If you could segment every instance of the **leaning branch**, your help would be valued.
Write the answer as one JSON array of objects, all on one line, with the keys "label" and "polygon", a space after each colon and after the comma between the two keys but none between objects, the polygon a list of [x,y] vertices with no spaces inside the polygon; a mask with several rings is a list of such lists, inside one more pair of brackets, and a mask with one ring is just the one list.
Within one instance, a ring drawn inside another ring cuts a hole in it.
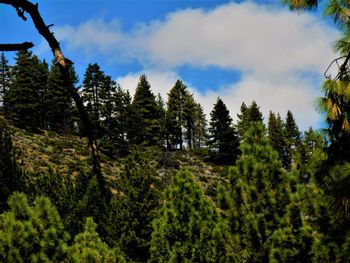
[{"label": "leaning branch", "polygon": [[14,51],[27,50],[35,46],[34,45],[34,44],[30,42],[22,42],[24,43],[16,44],[0,44],[0,51]]},{"label": "leaning branch", "polygon": [[68,91],[74,100],[79,113],[80,117],[85,129],[86,135],[88,138],[90,148],[92,153],[93,163],[93,175],[96,175],[102,193],[109,195],[106,190],[101,170],[100,162],[96,139],[94,131],[95,131],[94,127],[91,122],[88,115],[82,100],[74,86],[69,71],[69,63],[64,56],[61,50],[60,45],[54,35],[50,30],[50,25],[46,25],[38,10],[38,4],[34,4],[26,0],[0,0],[0,4],[6,4],[14,7],[19,17],[25,21],[27,20],[25,13],[29,14],[38,32],[45,38],[51,49],[55,59],[59,65],[61,74],[65,85]]}]

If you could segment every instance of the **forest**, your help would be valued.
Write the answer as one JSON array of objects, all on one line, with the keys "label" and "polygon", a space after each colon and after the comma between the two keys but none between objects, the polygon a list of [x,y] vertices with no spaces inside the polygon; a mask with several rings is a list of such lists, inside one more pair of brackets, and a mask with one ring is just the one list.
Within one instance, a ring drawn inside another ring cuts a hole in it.
[{"label": "forest", "polygon": [[[177,80],[169,90],[166,98],[154,93],[146,75],[141,75],[133,96],[104,71],[97,63],[89,63],[80,83],[72,61],[66,60],[63,67],[57,57],[50,62],[41,59],[27,48],[18,49],[12,64],[4,51],[0,56],[0,262],[350,262],[350,89],[348,4],[342,1],[331,1],[326,13],[346,32],[336,45],[343,61],[335,78],[327,78],[322,85],[323,96],[317,99],[317,107],[324,117],[325,129],[310,128],[302,132],[299,128],[291,110],[283,113],[270,111],[265,117],[255,100],[242,102],[239,113],[230,113],[224,99],[218,97],[208,117],[183,80]],[[318,7],[316,1],[290,1],[291,8],[304,11]],[[67,88],[67,79],[75,89]]]}]

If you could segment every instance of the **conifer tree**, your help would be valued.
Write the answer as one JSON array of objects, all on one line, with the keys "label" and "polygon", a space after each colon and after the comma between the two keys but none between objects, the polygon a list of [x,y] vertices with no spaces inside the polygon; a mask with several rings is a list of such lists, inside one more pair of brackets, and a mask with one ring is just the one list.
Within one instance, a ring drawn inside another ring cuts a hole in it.
[{"label": "conifer tree", "polygon": [[56,209],[47,198],[41,197],[36,198],[32,205],[28,202],[27,198],[24,194],[16,193],[9,198],[9,204],[10,210],[0,215],[0,262],[58,262],[65,261],[66,255],[67,243],[69,239],[69,234],[64,230],[64,226]]},{"label": "conifer tree", "polygon": [[238,120],[236,125],[237,129],[237,132],[240,140],[241,142],[243,138],[245,133],[249,128],[252,122],[258,122],[262,123],[263,121],[263,117],[258,105],[254,100],[248,108],[244,102],[243,102],[240,109],[240,114],[237,114]]},{"label": "conifer tree", "polygon": [[156,217],[157,209],[159,205],[160,194],[159,189],[160,183],[156,176],[156,172],[149,164],[149,160],[136,151],[129,156],[125,162],[124,167],[116,186],[117,191],[112,200],[110,220],[110,232],[109,234],[110,242],[118,245],[130,260],[145,262],[149,259],[149,251],[152,229],[151,221]]},{"label": "conifer tree", "polygon": [[232,234],[230,240],[231,246],[238,255],[241,261],[252,262],[300,262],[310,256],[312,241],[312,230],[305,222],[305,218],[300,205],[301,199],[297,190],[298,174],[288,174],[282,167],[282,163],[277,157],[277,152],[273,150],[264,134],[263,124],[256,123],[246,132],[241,149],[242,153],[235,166],[229,170],[229,185],[219,187],[219,194],[220,204],[224,211],[224,216]]},{"label": "conifer tree", "polygon": [[276,115],[270,111],[268,122],[268,134],[269,142],[273,149],[277,151],[280,159],[281,160],[283,165],[286,169],[290,170],[291,164],[291,157],[288,153],[287,145],[287,141],[284,132],[284,125],[282,120],[279,114]]},{"label": "conifer tree", "polygon": [[254,122],[258,122],[262,123],[263,122],[263,118],[262,114],[260,110],[260,108],[255,101],[252,101],[251,105],[248,107],[247,111],[247,115],[248,123]]},{"label": "conifer tree", "polygon": [[96,63],[92,64],[89,64],[85,72],[84,77],[82,91],[82,98],[86,105],[86,108],[94,125],[98,127],[100,124],[100,115],[101,107],[100,92],[101,88],[104,84],[105,76],[103,71],[101,71],[100,66]]},{"label": "conifer tree", "polygon": [[199,103],[196,104],[195,117],[195,121],[196,119],[195,125],[194,136],[194,140],[193,144],[195,148],[200,148],[205,145],[207,136],[207,125],[206,116],[204,112],[203,108]]},{"label": "conifer tree", "polygon": [[0,58],[0,109],[3,108],[4,108],[4,98],[9,89],[11,82],[11,68],[8,63],[8,61],[4,53],[5,52],[2,52]]},{"label": "conifer tree", "polygon": [[198,109],[197,105],[193,97],[193,95],[188,92],[184,98],[183,113],[183,125],[185,129],[185,136],[184,136],[187,141],[187,147],[190,149],[194,148],[195,134],[196,118],[196,112]]},{"label": "conifer tree", "polygon": [[226,106],[222,100],[219,97],[211,113],[211,117],[209,131],[209,138],[208,142],[209,148],[211,152],[213,160],[216,162],[227,164],[233,164],[238,156],[238,138],[234,129],[232,125],[232,119]]},{"label": "conifer tree", "polygon": [[130,137],[132,142],[136,144],[140,144],[144,143],[147,145],[158,145],[161,140],[161,124],[159,119],[161,114],[154,95],[151,90],[151,87],[145,75],[141,75],[139,80],[131,106],[133,114],[132,127]]},{"label": "conifer tree", "polygon": [[110,125],[110,129],[108,133],[109,139],[112,141],[108,144],[114,148],[109,150],[116,152],[122,155],[128,154],[129,149],[130,129],[132,129],[131,120],[132,116],[131,103],[131,97],[128,91],[124,91],[118,84],[116,90],[114,94],[112,94],[113,104],[112,102],[113,108],[113,112],[111,122],[107,125]]},{"label": "conifer tree", "polygon": [[168,97],[166,115],[166,137],[167,147],[169,150],[174,149],[183,148],[185,139],[188,148],[191,149],[202,143],[204,141],[205,133],[205,127],[206,125],[205,118],[202,107],[195,100],[193,96],[181,80],[177,80],[174,86],[169,92]]},{"label": "conifer tree", "polygon": [[[99,93],[100,105],[100,110],[101,126],[104,130],[104,134],[107,134],[110,129],[111,131],[111,123],[115,113],[115,100],[114,96],[116,92],[117,86],[116,82],[112,80],[110,76],[105,76],[102,83]],[[108,134],[107,137],[110,137],[110,134]]]},{"label": "conifer tree", "polygon": [[84,231],[75,236],[72,246],[68,248],[68,261],[77,263],[82,262],[91,262],[112,263],[116,263],[126,262],[123,256],[116,248],[112,249],[105,243],[101,239],[96,231],[96,227],[97,227],[92,218],[88,217],[84,226]]},{"label": "conifer tree", "polygon": [[165,104],[163,99],[160,93],[158,93],[156,100],[159,112],[160,128],[161,126],[160,133],[160,142],[159,144],[162,148],[165,144],[166,136],[165,138],[166,130],[166,115]]},{"label": "conifer tree", "polygon": [[[73,125],[72,114],[74,113],[72,100],[64,84],[59,67],[54,61],[49,74],[47,88],[45,95],[46,110],[46,114],[47,128],[55,131],[63,133],[72,132],[74,128]],[[71,78],[74,84],[77,82],[77,77],[74,70],[73,66],[71,66]]]},{"label": "conifer tree", "polygon": [[170,91],[168,95],[166,115],[166,125],[167,147],[169,149],[177,149],[178,144],[181,150],[183,147],[183,131],[182,127],[183,121],[183,114],[185,101],[184,98],[187,92],[187,88],[181,80],[177,80],[174,86]]},{"label": "conifer tree", "polygon": [[7,118],[9,118],[16,125],[22,128],[35,129],[40,126],[40,97],[37,88],[38,83],[35,74],[37,70],[38,63],[35,64],[31,53],[27,51],[18,51],[16,59],[16,63],[13,68],[13,72],[14,78],[4,102],[7,110],[5,113]]},{"label": "conifer tree", "polygon": [[240,108],[240,114],[237,114],[237,118],[238,118],[236,126],[237,132],[240,139],[240,140],[242,139],[244,134],[247,130],[249,125],[248,123],[247,116],[247,111],[248,109],[245,103],[243,101],[242,104]]},{"label": "conifer tree", "polygon": [[301,137],[300,132],[293,116],[292,112],[288,109],[286,119],[285,121],[284,132],[286,138],[287,148],[287,155],[288,155],[290,160],[291,160],[290,166],[286,168],[290,169],[292,164],[296,160],[297,156],[296,155],[300,152],[301,144]]},{"label": "conifer tree", "polygon": [[42,62],[35,56],[34,55],[33,59],[36,70],[34,76],[35,76],[36,88],[40,105],[38,119],[39,117],[39,127],[43,129],[47,129],[47,109],[48,103],[46,100],[47,86],[48,82],[49,72],[48,65],[45,60]]},{"label": "conifer tree", "polygon": [[162,208],[160,209],[158,218],[153,221],[154,230],[152,234],[151,247],[151,262],[218,262],[223,261],[225,256],[224,245],[220,228],[220,220],[219,215],[213,203],[205,195],[191,173],[186,170],[180,170],[166,190]]},{"label": "conifer tree", "polygon": [[13,155],[14,153],[11,139],[10,135],[0,124],[0,212],[4,211],[5,208],[7,208],[7,201],[12,192],[20,190],[21,169],[16,165],[15,159]]}]

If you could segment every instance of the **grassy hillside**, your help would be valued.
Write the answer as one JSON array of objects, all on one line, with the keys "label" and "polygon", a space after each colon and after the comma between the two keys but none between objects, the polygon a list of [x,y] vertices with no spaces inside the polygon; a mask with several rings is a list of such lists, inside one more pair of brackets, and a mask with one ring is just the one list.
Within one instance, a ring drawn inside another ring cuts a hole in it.
[{"label": "grassy hillside", "polygon": [[[27,173],[37,173],[50,174],[59,173],[64,176],[69,175],[75,176],[81,171],[87,173],[91,170],[89,151],[87,139],[73,135],[65,135],[59,134],[49,131],[41,131],[37,134],[13,127],[10,123],[0,116],[0,121],[12,135],[12,139],[15,150],[15,154],[17,162]],[[167,184],[169,180],[176,172],[180,167],[187,167],[198,179],[207,191],[212,191],[218,181],[224,180],[223,175],[227,169],[226,167],[213,165],[204,161],[204,159],[200,154],[186,150],[170,152],[154,147],[149,148],[139,147],[138,150],[148,156],[152,165],[157,171],[163,182]],[[111,158],[101,152],[101,165],[104,176],[112,180],[117,177],[124,159],[120,157]]]}]

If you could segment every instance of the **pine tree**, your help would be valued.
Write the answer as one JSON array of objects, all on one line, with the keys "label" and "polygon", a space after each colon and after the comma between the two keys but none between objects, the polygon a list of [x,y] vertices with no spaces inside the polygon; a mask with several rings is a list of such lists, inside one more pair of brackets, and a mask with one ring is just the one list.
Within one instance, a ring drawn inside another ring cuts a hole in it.
[{"label": "pine tree", "polygon": [[182,113],[183,119],[183,125],[186,131],[184,135],[186,135],[184,137],[187,141],[187,147],[190,149],[194,148],[195,134],[196,122],[198,106],[193,97],[193,94],[187,93],[185,97],[184,96],[183,115]]},{"label": "pine tree", "polygon": [[238,135],[240,139],[241,141],[243,137],[245,132],[246,132],[249,126],[249,124],[247,118],[247,111],[248,109],[245,103],[243,101],[242,104],[240,108],[240,114],[237,114],[237,118],[238,118],[236,126]]},{"label": "pine tree", "polygon": [[133,119],[131,132],[130,137],[132,142],[136,144],[159,145],[161,141],[161,134],[160,111],[158,106],[154,95],[151,90],[151,87],[145,75],[141,75],[138,83],[132,103]]},{"label": "pine tree", "polygon": [[15,191],[21,190],[20,183],[22,172],[20,168],[16,164],[14,156],[13,157],[14,152],[10,135],[1,125],[0,127],[0,212],[4,211],[5,208],[7,208],[7,201],[10,195]]},{"label": "pine tree", "polygon": [[208,144],[214,161],[219,163],[230,164],[234,163],[238,155],[238,138],[234,129],[232,125],[232,119],[226,106],[222,100],[219,97],[211,113],[211,118],[209,130],[209,139]]},{"label": "pine tree", "polygon": [[236,125],[237,129],[237,131],[240,141],[243,139],[245,132],[249,129],[252,122],[258,122],[262,123],[263,121],[263,117],[258,105],[254,100],[248,108],[244,102],[243,102],[240,109],[240,114],[237,114],[238,120]]},{"label": "pine tree", "polygon": [[269,142],[273,149],[277,151],[280,159],[282,161],[283,165],[286,169],[290,170],[291,164],[291,157],[288,153],[287,145],[287,141],[284,132],[284,125],[281,118],[279,114],[276,115],[270,111],[268,122],[268,134]]},{"label": "pine tree", "polygon": [[56,209],[47,198],[41,197],[36,198],[31,205],[24,194],[16,193],[9,198],[9,204],[10,210],[0,215],[0,262],[60,262],[65,261],[66,255],[67,243],[69,239],[69,234],[64,230],[64,226]]},{"label": "pine tree", "polygon": [[195,148],[200,148],[204,146],[206,142],[207,134],[207,125],[206,116],[204,112],[203,107],[198,103],[196,104],[195,117],[195,121],[196,119],[194,130],[194,140],[193,144]]},{"label": "pine tree", "polygon": [[151,222],[156,216],[156,212],[159,205],[160,194],[159,189],[160,183],[156,176],[156,172],[149,164],[149,160],[144,157],[137,152],[133,152],[125,162],[124,167],[116,186],[116,195],[112,198],[110,221],[110,230],[109,237],[111,243],[117,243],[128,257],[130,259],[139,262],[146,262],[149,258],[149,246],[151,238],[152,228]]},{"label": "pine tree", "polygon": [[35,129],[40,126],[40,97],[38,93],[37,86],[38,85],[35,73],[38,69],[33,61],[33,58],[31,53],[27,51],[21,51],[17,53],[15,66],[13,68],[13,72],[14,78],[6,97],[4,103],[6,106],[7,111],[5,113],[7,118],[11,120],[16,125],[22,128]]},{"label": "pine tree", "polygon": [[[86,106],[87,111],[90,116],[91,120],[96,127],[99,127],[100,123],[101,104],[100,95],[100,90],[103,85],[105,80],[105,76],[103,71],[101,71],[100,66],[96,63],[94,64],[89,64],[85,72],[84,77],[82,91],[81,90],[82,95],[81,96]],[[96,134],[101,132],[96,130]]]},{"label": "pine tree", "polygon": [[301,144],[301,139],[300,132],[293,116],[292,112],[288,110],[287,112],[286,121],[285,119],[284,133],[286,138],[287,148],[287,153],[288,157],[291,161],[290,165],[287,166],[287,169],[290,169],[292,165],[295,161],[297,157],[296,155],[300,152]]},{"label": "pine tree", "polygon": [[116,248],[112,249],[105,243],[101,239],[96,231],[96,227],[97,227],[92,218],[88,217],[84,226],[84,231],[75,236],[72,246],[68,248],[68,261],[77,263],[82,262],[98,262],[105,263],[126,262],[123,256]]},{"label": "pine tree", "polygon": [[123,155],[127,154],[129,150],[129,133],[131,128],[131,120],[132,116],[131,103],[131,97],[128,91],[124,92],[118,84],[116,90],[113,96],[113,100],[114,110],[110,125],[111,125],[109,134],[113,147],[112,151],[115,151],[120,154]]},{"label": "pine tree", "polygon": [[262,114],[260,110],[260,108],[255,101],[252,101],[252,102],[248,109],[247,108],[247,113],[248,123],[253,122],[257,122],[261,123],[263,122],[263,118]]},{"label": "pine tree", "polygon": [[40,108],[39,111],[39,127],[43,129],[46,129],[48,124],[47,121],[47,110],[48,102],[46,101],[46,97],[49,73],[48,65],[45,60],[42,62],[36,57],[34,55],[33,59],[36,69],[35,76],[36,88],[38,96]]},{"label": "pine tree", "polygon": [[178,144],[181,150],[183,147],[183,131],[182,127],[183,121],[184,102],[185,104],[184,98],[187,92],[187,88],[181,80],[177,80],[174,86],[170,91],[168,95],[166,115],[166,125],[167,149],[177,149]]},{"label": "pine tree", "polygon": [[213,203],[205,195],[191,173],[186,170],[182,170],[177,173],[172,182],[168,187],[165,193],[165,199],[162,207],[159,212],[159,216],[153,222],[154,230],[152,234],[151,247],[151,262],[218,262],[223,261],[225,256],[224,245],[220,229],[220,220],[219,215]]},{"label": "pine tree", "polygon": [[160,129],[160,137],[161,139],[159,144],[162,148],[165,144],[166,136],[165,138],[166,130],[166,115],[165,104],[163,99],[160,93],[159,92],[156,100],[159,112]]},{"label": "pine tree", "polygon": [[[63,133],[72,132],[74,128],[72,118],[73,110],[74,104],[73,106],[72,100],[64,84],[61,74],[59,66],[53,61],[50,72],[47,85],[47,90],[45,94],[46,112],[47,128],[55,131]],[[73,83],[77,83],[77,77],[73,67],[70,68],[71,76]]]},{"label": "pine tree", "polygon": [[306,217],[302,212],[301,197],[297,191],[298,174],[289,174],[282,168],[282,164],[277,157],[277,152],[273,150],[264,134],[263,124],[255,123],[247,132],[240,148],[242,153],[235,166],[229,170],[229,183],[225,186],[221,186],[219,190],[220,205],[224,211],[224,215],[232,235],[229,239],[232,247],[242,260],[248,262],[300,262],[309,256],[312,244],[312,229],[305,224]]},{"label": "pine tree", "polygon": [[11,82],[12,75],[11,74],[11,68],[8,63],[8,61],[4,53],[5,52],[2,52],[0,58],[0,109],[3,108],[4,108],[4,98],[9,89]]}]

